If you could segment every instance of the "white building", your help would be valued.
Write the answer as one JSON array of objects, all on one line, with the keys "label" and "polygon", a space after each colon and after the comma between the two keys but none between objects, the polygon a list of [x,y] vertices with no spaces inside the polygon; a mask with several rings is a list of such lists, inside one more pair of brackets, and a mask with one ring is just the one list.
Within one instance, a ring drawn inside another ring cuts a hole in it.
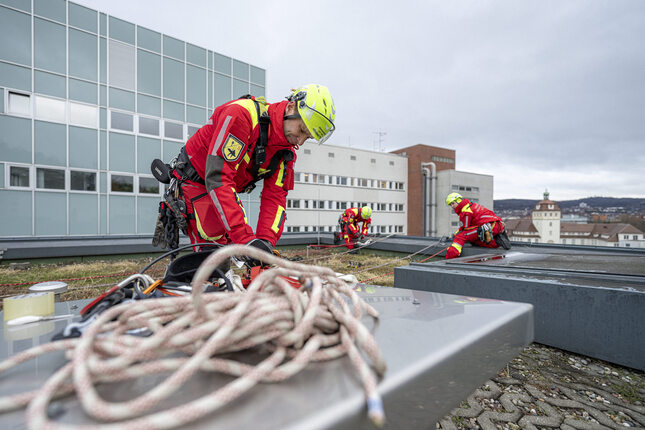
[{"label": "white building", "polygon": [[622,247],[645,248],[645,242],[643,233],[632,225],[623,223],[591,223],[585,224],[577,222],[566,222],[562,220],[561,212],[556,202],[549,200],[549,193],[545,191],[543,200],[537,203],[530,217],[519,219],[511,219],[505,220],[507,232],[512,241],[535,243],[548,243],[578,245]]},{"label": "white building", "polygon": [[289,192],[287,200],[287,218],[285,226],[285,232],[324,231],[335,231],[338,224],[338,218],[345,208],[369,205],[373,210],[370,233],[390,233],[407,234],[407,182],[408,174],[407,159],[397,154],[377,152],[325,144],[305,143],[297,153],[295,183],[294,189]]}]

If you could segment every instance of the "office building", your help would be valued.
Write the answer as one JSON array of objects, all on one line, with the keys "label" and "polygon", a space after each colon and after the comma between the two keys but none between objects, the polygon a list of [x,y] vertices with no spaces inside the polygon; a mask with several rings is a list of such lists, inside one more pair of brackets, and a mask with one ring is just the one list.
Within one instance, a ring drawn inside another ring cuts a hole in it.
[{"label": "office building", "polygon": [[339,216],[346,208],[369,205],[373,210],[370,233],[396,234],[407,234],[407,199],[408,159],[399,155],[324,144],[305,143],[298,152],[298,157],[295,166],[295,180],[294,189],[289,192],[287,202],[287,216],[285,232],[336,231]]},{"label": "office building", "polygon": [[[125,235],[151,235],[163,190],[150,173],[150,163],[155,157],[168,161],[177,154],[188,137],[207,121],[215,106],[245,94],[265,96],[265,70],[214,51],[218,46],[200,47],[154,29],[149,29],[65,0],[0,0],[0,166],[0,237],[46,237]],[[257,213],[259,190],[243,200],[250,213]]]}]

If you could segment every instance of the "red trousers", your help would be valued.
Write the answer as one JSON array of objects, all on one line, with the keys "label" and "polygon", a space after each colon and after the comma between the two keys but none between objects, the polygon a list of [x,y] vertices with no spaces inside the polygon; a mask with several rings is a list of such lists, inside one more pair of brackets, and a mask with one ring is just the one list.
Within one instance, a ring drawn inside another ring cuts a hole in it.
[{"label": "red trousers", "polygon": [[470,229],[461,231],[453,238],[453,242],[446,252],[446,259],[457,258],[461,253],[464,243],[469,242],[478,246],[490,248],[497,248],[498,246],[493,236],[495,236],[503,231],[504,227],[501,222],[494,222],[492,225],[492,232],[493,240],[489,243],[487,243],[480,241],[477,233],[477,226]]}]

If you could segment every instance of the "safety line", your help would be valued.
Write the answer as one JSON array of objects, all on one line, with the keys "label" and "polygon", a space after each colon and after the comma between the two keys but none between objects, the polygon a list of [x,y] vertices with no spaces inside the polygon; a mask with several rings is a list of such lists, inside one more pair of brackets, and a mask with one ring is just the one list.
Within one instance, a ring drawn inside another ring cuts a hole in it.
[{"label": "safety line", "polygon": [[[48,352],[64,350],[71,361],[54,373],[38,391],[0,398],[0,411],[5,412],[27,406],[26,422],[28,429],[77,429],[86,427],[55,421],[48,415],[48,408],[53,398],[62,394],[73,392],[85,414],[98,421],[95,428],[128,429],[151,428],[183,428],[190,423],[208,416],[232,402],[259,383],[283,381],[298,373],[310,362],[325,361],[348,355],[365,392],[369,419],[381,427],[386,419],[377,386],[378,380],[384,375],[386,364],[371,332],[361,321],[364,314],[378,319],[378,312],[360,298],[352,286],[343,281],[329,268],[295,263],[248,246],[230,245],[211,254],[199,267],[192,282],[190,296],[131,301],[111,307],[99,314],[78,339],[53,342],[24,351],[0,363],[0,373]],[[235,255],[250,257],[278,267],[261,272],[243,293],[213,293],[203,294],[202,290],[215,269]],[[224,373],[233,377],[232,381],[198,398],[169,408],[159,407],[180,394],[184,382],[195,377],[198,371]],[[163,378],[147,392],[122,402],[105,400],[97,389],[97,384],[149,378],[153,375]],[[237,360],[229,353],[260,347],[268,351],[268,355],[256,367]],[[117,285],[122,288],[139,281],[146,287],[155,281],[148,276],[137,273]],[[147,329],[151,334],[145,337],[127,335],[127,331]],[[283,277],[295,277],[302,286],[296,290]]]},{"label": "safety line", "polygon": [[[380,277],[387,276],[394,274],[394,271],[388,273],[379,275],[376,276],[359,282],[365,284],[369,281],[380,278]],[[445,247],[436,253],[424,259],[419,261],[418,263],[421,263],[426,261],[438,255],[442,252],[448,249],[450,247]],[[367,269],[357,273],[361,273],[365,271],[371,270],[373,269]],[[409,257],[404,257],[407,258],[411,258]],[[355,276],[357,274],[355,273],[354,273]],[[381,266],[376,266],[379,267]]]}]

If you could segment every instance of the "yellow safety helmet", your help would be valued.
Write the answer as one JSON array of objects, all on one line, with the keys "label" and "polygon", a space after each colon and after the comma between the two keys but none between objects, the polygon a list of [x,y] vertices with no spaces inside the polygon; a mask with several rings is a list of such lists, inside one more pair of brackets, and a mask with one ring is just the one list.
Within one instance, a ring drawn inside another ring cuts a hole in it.
[{"label": "yellow safety helmet", "polygon": [[[298,114],[305,124],[311,135],[320,144],[324,143],[331,135],[335,129],[334,121],[335,119],[335,108],[334,103],[328,88],[322,85],[314,84],[308,84],[292,91],[287,100],[296,102]],[[295,117],[290,115],[284,118],[288,119]]]},{"label": "yellow safety helmet", "polygon": [[458,193],[452,193],[448,195],[446,199],[446,205],[450,206],[452,202],[457,202],[457,203],[461,202],[461,201],[463,197]]},{"label": "yellow safety helmet", "polygon": [[365,206],[360,209],[361,218],[365,219],[369,219],[370,218],[372,213],[372,209],[370,207],[366,206]]}]

